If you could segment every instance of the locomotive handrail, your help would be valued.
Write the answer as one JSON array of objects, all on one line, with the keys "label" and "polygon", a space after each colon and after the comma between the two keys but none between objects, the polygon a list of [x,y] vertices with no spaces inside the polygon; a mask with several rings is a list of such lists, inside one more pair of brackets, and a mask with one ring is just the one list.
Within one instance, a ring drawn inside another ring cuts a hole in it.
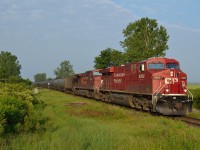
[{"label": "locomotive handrail", "polygon": [[152,95],[152,100],[153,110],[156,111],[156,110],[157,96],[162,89],[166,86],[166,82],[163,86],[161,86],[161,82],[160,81],[160,86],[158,88]]},{"label": "locomotive handrail", "polygon": [[166,82],[161,88],[161,83],[160,81],[160,86],[158,88],[152,95],[153,97],[155,93],[157,93],[156,96],[157,96],[160,91],[166,86]]},{"label": "locomotive handrail", "polygon": [[166,86],[166,82],[161,88],[161,83],[160,81],[160,86],[158,88],[152,95],[152,102],[153,104],[154,96],[156,96],[155,99],[156,103],[157,101],[157,96],[162,89]]},{"label": "locomotive handrail", "polygon": [[193,102],[193,95],[190,90],[186,87],[187,90],[191,96]]},{"label": "locomotive handrail", "polygon": [[184,82],[182,81],[183,88],[184,86],[187,90],[189,94],[188,93],[188,98],[191,96],[193,102],[193,96],[192,92],[188,89]]},{"label": "locomotive handrail", "polygon": [[161,83],[160,81],[160,86],[158,88],[152,95],[153,96],[161,87]]},{"label": "locomotive handrail", "polygon": [[156,95],[155,96],[159,95],[158,94],[159,92],[160,94],[160,92],[166,85],[165,83],[158,91]]}]

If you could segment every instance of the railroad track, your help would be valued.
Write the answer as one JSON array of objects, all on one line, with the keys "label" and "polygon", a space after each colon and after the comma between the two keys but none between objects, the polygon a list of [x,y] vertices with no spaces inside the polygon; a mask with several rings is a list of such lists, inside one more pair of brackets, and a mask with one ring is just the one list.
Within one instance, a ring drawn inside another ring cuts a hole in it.
[{"label": "railroad track", "polygon": [[179,120],[184,122],[190,125],[195,126],[200,128],[200,119],[188,117],[174,117],[175,120]]},{"label": "railroad track", "polygon": [[[177,120],[187,123],[188,125],[200,128],[200,119],[194,118],[183,116],[165,116],[163,117],[174,119],[172,120]],[[144,110],[135,108],[131,108],[132,109],[136,110],[137,111],[146,112],[144,113],[149,113],[154,116],[164,116],[155,112],[151,112]],[[124,106],[119,105],[119,106],[124,107],[130,109],[130,108],[130,107]],[[75,95],[78,97],[82,97],[83,96],[79,96]],[[109,104],[111,104],[110,102]]]}]

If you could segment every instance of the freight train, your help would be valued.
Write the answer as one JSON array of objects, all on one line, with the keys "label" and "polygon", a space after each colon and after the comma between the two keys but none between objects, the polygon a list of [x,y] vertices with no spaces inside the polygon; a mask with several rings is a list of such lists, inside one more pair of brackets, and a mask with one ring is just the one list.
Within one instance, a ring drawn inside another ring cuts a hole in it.
[{"label": "freight train", "polygon": [[187,75],[180,69],[180,65],[178,61],[174,59],[161,57],[151,58],[143,61],[132,63],[128,63],[124,65],[119,66],[115,66],[109,67],[105,69],[96,69],[88,71],[84,73],[76,74],[72,76],[68,76],[63,79],[56,79],[51,81],[35,82],[34,85],[41,87],[48,88],[86,97],[110,103],[113,103],[130,107],[144,110],[152,112],[157,112],[164,115],[185,115],[192,111],[192,106],[193,98],[192,93],[188,90],[187,85]]}]

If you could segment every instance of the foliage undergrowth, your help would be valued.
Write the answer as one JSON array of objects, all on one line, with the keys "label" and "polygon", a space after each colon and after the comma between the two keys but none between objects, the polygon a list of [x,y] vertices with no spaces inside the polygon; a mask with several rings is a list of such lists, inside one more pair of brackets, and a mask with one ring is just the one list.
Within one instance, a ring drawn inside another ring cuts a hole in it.
[{"label": "foliage undergrowth", "polygon": [[196,88],[194,89],[190,89],[191,93],[192,91],[193,97],[193,106],[198,109],[200,109],[200,88]]},{"label": "foliage undergrowth", "polygon": [[50,117],[52,125],[44,132],[37,132],[17,135],[19,136],[7,139],[0,148],[5,149],[40,149],[47,150],[52,149],[66,150],[64,149],[83,150],[110,150],[115,149],[120,150],[127,149],[125,150],[134,149],[141,150],[145,149],[152,150],[181,149],[191,150],[200,149],[200,145],[199,141],[200,133],[198,128],[189,127],[185,124],[183,122],[171,120],[166,118],[153,116],[149,114],[118,106],[78,97],[65,94],[54,91],[42,90],[40,93],[42,98],[47,104],[44,110],[44,114]]},{"label": "foliage undergrowth", "polygon": [[44,102],[40,100],[36,97],[28,86],[24,84],[0,84],[0,134],[1,136],[5,136],[9,133],[17,133],[33,131],[44,130],[46,127],[46,123],[48,119],[45,117],[43,117],[42,112],[45,106]]}]

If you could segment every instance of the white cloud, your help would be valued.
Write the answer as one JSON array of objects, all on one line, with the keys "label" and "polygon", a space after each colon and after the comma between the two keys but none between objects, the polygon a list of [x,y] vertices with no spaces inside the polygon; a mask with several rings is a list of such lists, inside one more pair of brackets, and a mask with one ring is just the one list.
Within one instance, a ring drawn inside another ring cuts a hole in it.
[{"label": "white cloud", "polygon": [[160,21],[158,22],[167,28],[172,28],[180,30],[187,31],[191,32],[200,33],[200,29],[197,29],[189,27],[181,26],[183,25],[172,24],[161,22]]},{"label": "white cloud", "polygon": [[[0,40],[1,49],[9,50],[18,56],[22,65],[22,76],[31,78],[41,70],[52,76],[54,70],[63,59],[68,59],[73,65],[76,72],[82,72],[92,68],[94,57],[98,55],[100,51],[108,47],[111,47],[116,49],[120,49],[119,41],[123,39],[122,30],[127,26],[129,22],[133,22],[141,17],[144,10],[139,12],[137,11],[142,8],[141,5],[146,11],[151,12],[155,15],[159,13],[165,13],[169,12],[169,8],[165,5],[158,4],[152,5],[148,5],[145,0],[142,6],[140,0],[135,3],[129,0],[131,2],[127,4],[132,7],[125,7],[125,5],[118,4],[111,0],[32,0],[8,0],[0,2],[0,25],[1,23],[0,31],[1,35]],[[189,33],[195,32],[195,35],[200,32],[199,29],[194,29],[190,27],[185,27],[182,25],[177,25],[160,19],[159,23],[170,29],[170,33],[176,33],[176,35],[186,32]],[[178,49],[181,49],[178,44],[177,48],[175,39],[171,44]],[[189,35],[191,39],[186,39],[187,41],[192,40],[193,36]],[[182,39],[178,41],[181,43]],[[183,47],[185,46],[183,41]]]},{"label": "white cloud", "polygon": [[[130,11],[116,4],[110,0],[101,0],[99,1],[93,0],[33,0],[11,0],[13,1],[0,2],[0,7],[4,7],[0,11],[0,20],[1,26],[0,31],[1,35],[0,40],[1,49],[8,50],[17,55],[22,65],[22,76],[32,78],[34,74],[38,73],[41,70],[52,76],[54,70],[63,59],[68,59],[74,66],[75,72],[82,72],[93,68],[93,63],[94,57],[98,55],[100,51],[108,47],[116,48],[117,49],[120,47],[119,42],[122,37],[122,31],[134,16]],[[44,56],[45,58],[45,64],[44,61]]]}]

